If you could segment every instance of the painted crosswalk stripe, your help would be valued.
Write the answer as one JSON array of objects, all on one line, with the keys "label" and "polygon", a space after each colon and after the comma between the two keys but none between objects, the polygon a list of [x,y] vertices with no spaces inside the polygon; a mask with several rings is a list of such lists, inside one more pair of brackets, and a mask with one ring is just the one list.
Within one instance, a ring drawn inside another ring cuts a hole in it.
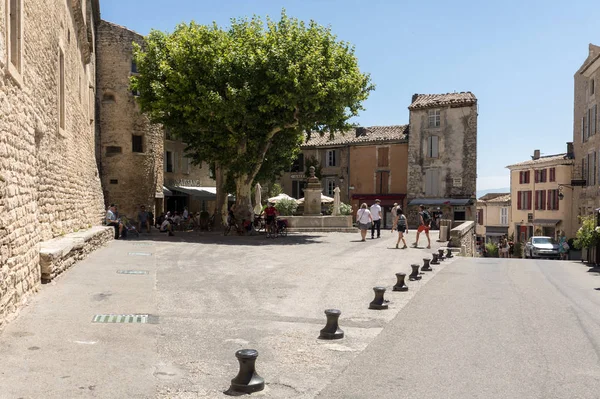
[{"label": "painted crosswalk stripe", "polygon": [[147,252],[129,252],[128,255],[133,256],[152,256],[152,254]]}]

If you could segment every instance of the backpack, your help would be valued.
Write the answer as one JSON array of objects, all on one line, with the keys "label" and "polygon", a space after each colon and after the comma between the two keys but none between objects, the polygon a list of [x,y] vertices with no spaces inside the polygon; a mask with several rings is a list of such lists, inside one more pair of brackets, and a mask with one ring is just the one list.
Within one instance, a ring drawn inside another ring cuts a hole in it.
[{"label": "backpack", "polygon": [[427,210],[423,210],[422,212],[422,216],[424,224],[428,225],[430,223],[431,219],[431,217]]}]

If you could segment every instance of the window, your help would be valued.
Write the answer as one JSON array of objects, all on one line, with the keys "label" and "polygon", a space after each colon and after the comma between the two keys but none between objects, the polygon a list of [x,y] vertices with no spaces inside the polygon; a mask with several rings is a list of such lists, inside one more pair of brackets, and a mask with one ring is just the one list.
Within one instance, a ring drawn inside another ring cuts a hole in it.
[{"label": "window", "polygon": [[174,171],[173,164],[173,153],[169,151],[166,151],[165,156],[165,171],[171,173]]},{"label": "window", "polygon": [[483,225],[483,209],[478,209],[477,212],[477,224],[482,225]]},{"label": "window", "polygon": [[597,104],[594,104],[593,108],[592,106],[592,114],[591,112],[592,121],[591,126],[592,124],[591,130],[592,128],[592,134],[594,134],[598,133],[597,113]]},{"label": "window", "polygon": [[118,184],[118,179],[110,179],[110,182],[108,183],[113,184]]},{"label": "window", "polygon": [[290,172],[304,172],[304,156],[301,152],[296,159],[294,161],[290,170]]},{"label": "window", "polygon": [[519,173],[519,183],[522,184],[529,184],[530,182],[530,171],[522,171],[520,172]]},{"label": "window", "polygon": [[595,93],[595,81],[593,78],[590,82],[590,95],[594,95]]},{"label": "window", "polygon": [[142,153],[144,152],[143,147],[143,136],[137,135],[132,135],[132,152],[138,153]]},{"label": "window", "polygon": [[326,179],[325,191],[325,195],[332,197],[334,196],[335,183],[335,179]]},{"label": "window", "polygon": [[131,65],[131,73],[137,74],[138,72],[137,65],[135,61],[136,60],[132,60]]},{"label": "window", "polygon": [[389,147],[378,147],[377,150],[377,157],[378,167],[389,167]]},{"label": "window", "polygon": [[22,73],[22,0],[9,0],[9,19],[8,21],[9,25],[8,30],[9,38],[8,49],[9,65],[11,65],[19,74]]},{"label": "window", "polygon": [[425,195],[431,197],[436,197],[440,195],[440,169],[426,169],[425,174]]},{"label": "window", "polygon": [[59,48],[59,126],[61,129],[65,129],[65,118],[66,120],[65,113],[65,63],[63,50]]},{"label": "window", "polygon": [[591,115],[592,113],[592,109],[590,108],[587,113],[587,122],[586,131],[587,137],[589,137],[594,134],[593,133],[591,129],[592,123]]},{"label": "window", "polygon": [[559,194],[559,190],[555,189],[551,190],[547,190],[547,209],[550,210],[558,210],[559,208],[559,200],[558,196]]},{"label": "window", "polygon": [[582,142],[584,142],[586,141],[585,132],[585,115],[584,115],[581,120],[581,136]]},{"label": "window", "polygon": [[292,197],[296,198],[297,199],[304,197],[304,189],[306,185],[306,182],[301,180],[296,180],[292,181]]},{"label": "window", "polygon": [[428,110],[429,128],[436,127],[440,127],[441,123],[440,116],[440,110],[438,109]]},{"label": "window", "polygon": [[549,168],[549,181],[551,182],[555,182],[556,180],[556,172],[555,168]]},{"label": "window", "polygon": [[544,190],[536,190],[535,193],[535,209],[538,210],[545,210],[546,208],[546,191]]},{"label": "window", "polygon": [[501,207],[500,210],[500,224],[503,225],[507,225],[509,224],[508,217],[508,207]]},{"label": "window", "polygon": [[140,92],[137,90],[132,90],[131,93],[134,97],[136,97],[140,96]]},{"label": "window", "polygon": [[191,164],[191,159],[188,157],[184,157],[182,161],[183,163],[183,173],[186,174],[190,174]]},{"label": "window", "polygon": [[517,194],[517,209],[522,210],[531,210],[531,206],[532,192],[530,191],[518,191]]},{"label": "window", "polygon": [[328,167],[337,166],[336,155],[337,150],[328,150],[327,153],[327,165]]},{"label": "window", "polygon": [[119,154],[122,153],[122,147],[118,146],[107,146],[106,149],[106,153],[107,157],[109,155]]},{"label": "window", "polygon": [[431,158],[438,158],[439,154],[439,148],[438,144],[439,140],[438,136],[430,136],[428,139],[427,152],[427,156]]},{"label": "window", "polygon": [[377,172],[376,181],[376,188],[375,192],[378,194],[385,194],[389,193],[389,180],[390,172],[388,171],[379,171]]}]

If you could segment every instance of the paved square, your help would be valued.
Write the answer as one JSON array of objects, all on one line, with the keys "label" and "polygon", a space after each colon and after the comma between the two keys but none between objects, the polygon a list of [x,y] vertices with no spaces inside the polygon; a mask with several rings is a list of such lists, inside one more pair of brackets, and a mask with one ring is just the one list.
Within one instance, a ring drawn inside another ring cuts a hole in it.
[{"label": "paved square", "polygon": [[[151,398],[226,397],[223,393],[239,369],[234,351],[245,348],[258,349],[257,371],[265,378],[267,395],[274,397],[313,397],[344,370],[355,357],[360,354],[416,292],[439,270],[452,261],[444,262],[417,282],[408,282],[409,292],[391,292],[398,272],[411,273],[410,264],[431,256],[433,250],[419,249],[395,250],[396,235],[384,230],[381,238],[360,243],[359,233],[309,233],[279,238],[224,236],[218,234],[178,233],[174,238],[156,234],[142,236],[139,240],[115,241],[78,264],[53,284],[43,287],[17,319],[0,334],[0,354],[3,366],[0,390],[9,397],[66,398],[93,391],[93,396],[107,398]],[[319,331],[325,324],[324,309],[341,309],[340,326],[345,332],[345,339],[333,341],[318,340]],[[160,324],[112,323],[91,323],[93,315],[129,315],[150,314],[160,317]],[[388,310],[368,310],[375,286],[387,287]],[[115,273],[126,268],[149,270],[148,276],[126,276]],[[140,243],[149,244],[144,250],[151,256],[129,256]],[[409,242],[415,237],[411,231]]]}]

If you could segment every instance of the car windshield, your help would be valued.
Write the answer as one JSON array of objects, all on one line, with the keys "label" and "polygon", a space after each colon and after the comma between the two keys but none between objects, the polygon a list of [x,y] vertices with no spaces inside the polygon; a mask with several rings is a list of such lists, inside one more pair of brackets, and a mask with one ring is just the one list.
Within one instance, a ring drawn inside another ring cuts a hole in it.
[{"label": "car windshield", "polygon": [[549,237],[535,237],[537,238],[533,238],[532,242],[535,244],[552,244],[554,243],[554,239]]}]

